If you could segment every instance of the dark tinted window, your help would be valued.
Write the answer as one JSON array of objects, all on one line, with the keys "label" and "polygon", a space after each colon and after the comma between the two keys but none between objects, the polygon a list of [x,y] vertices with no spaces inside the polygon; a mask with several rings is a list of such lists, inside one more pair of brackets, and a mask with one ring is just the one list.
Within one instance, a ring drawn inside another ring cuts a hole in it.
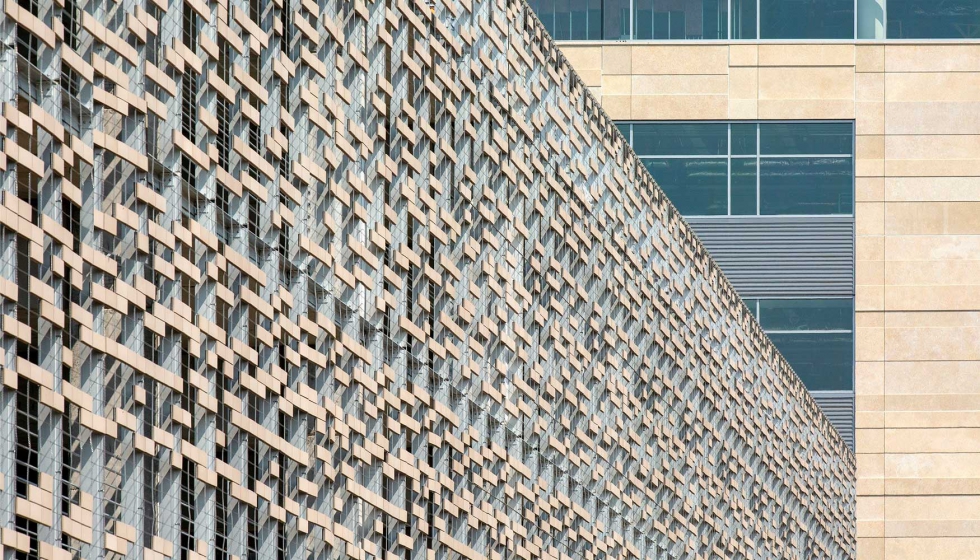
[{"label": "dark tinted window", "polygon": [[759,301],[759,311],[760,323],[767,331],[808,330],[853,330],[853,300],[849,299],[766,299]]},{"label": "dark tinted window", "polygon": [[622,134],[628,143],[630,140],[630,130],[632,125],[628,123],[616,123],[615,127],[616,126]]},{"label": "dark tinted window", "polygon": [[625,40],[630,38],[630,0],[603,0],[603,29],[602,38],[609,40]]},{"label": "dark tinted window", "polygon": [[957,39],[966,38],[975,39],[980,38],[980,0],[888,0],[886,13],[888,38],[905,39],[917,39],[944,38]]},{"label": "dark tinted window", "polygon": [[554,36],[554,0],[528,0],[529,5],[550,35]]},{"label": "dark tinted window", "polygon": [[682,215],[727,215],[727,159],[718,159],[680,158],[676,159],[652,158],[644,158],[643,161],[653,177]]},{"label": "dark tinted window", "polygon": [[731,215],[757,215],[757,160],[753,158],[732,158],[731,163]]},{"label": "dark tinted window", "polygon": [[531,6],[553,39],[558,40],[596,40],[601,39],[602,25],[602,0],[531,0]]},{"label": "dark tinted window", "polygon": [[[758,123],[735,122],[731,123],[639,122],[618,124],[639,156],[645,159],[655,178],[682,212],[691,215],[853,215],[853,123],[843,122],[810,121],[787,123],[770,122]],[[761,140],[762,156],[755,155]],[[671,162],[667,159],[689,160]]]},{"label": "dark tinted window", "polygon": [[761,123],[759,133],[761,155],[828,155],[832,154],[849,155],[853,154],[853,128],[851,123]]},{"label": "dark tinted window", "polygon": [[731,0],[732,11],[731,18],[732,39],[757,39],[757,34],[756,26],[757,22],[757,4],[756,0]]},{"label": "dark tinted window", "polygon": [[671,40],[686,39],[727,39],[727,0],[634,0],[634,39],[667,39]]},{"label": "dark tinted window", "polygon": [[732,155],[753,155],[757,154],[757,129],[758,125],[754,123],[747,124],[743,123],[733,123],[731,126]]},{"label": "dark tinted window", "polygon": [[808,389],[812,391],[827,390],[853,390],[854,339],[852,333],[772,333],[769,337],[789,363]]},{"label": "dark tinted window", "polygon": [[692,124],[658,124],[636,123],[633,127],[633,145],[637,155],[688,155],[692,156],[703,155],[727,155],[728,147],[728,125],[724,123]]},{"label": "dark tinted window", "polygon": [[811,215],[816,214],[851,214],[853,210],[853,167],[851,158],[764,158],[760,159],[760,215],[783,214]]},{"label": "dark tinted window", "polygon": [[854,0],[760,0],[760,39],[854,39]]}]

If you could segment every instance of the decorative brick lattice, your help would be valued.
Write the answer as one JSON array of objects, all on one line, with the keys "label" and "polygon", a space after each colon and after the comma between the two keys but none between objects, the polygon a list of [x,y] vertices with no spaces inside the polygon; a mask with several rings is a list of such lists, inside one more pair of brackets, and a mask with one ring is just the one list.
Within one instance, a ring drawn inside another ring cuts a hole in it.
[{"label": "decorative brick lattice", "polygon": [[0,521],[5,558],[261,559],[382,558],[846,558],[854,556],[854,458],[529,11],[519,0],[119,0],[6,0],[0,25],[2,126],[0,236],[0,427]]}]

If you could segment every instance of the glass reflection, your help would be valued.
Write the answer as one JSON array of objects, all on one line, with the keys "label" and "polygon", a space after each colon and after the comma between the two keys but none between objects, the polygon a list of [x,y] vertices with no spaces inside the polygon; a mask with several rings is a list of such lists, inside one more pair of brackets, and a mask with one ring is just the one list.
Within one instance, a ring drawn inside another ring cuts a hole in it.
[{"label": "glass reflection", "polygon": [[731,163],[731,215],[757,215],[757,158],[732,158]]},{"label": "glass reflection", "polygon": [[610,40],[626,40],[630,38],[630,0],[603,0],[603,22],[602,26],[603,30],[603,39]]},{"label": "glass reflection", "polygon": [[759,135],[761,155],[849,155],[853,153],[853,125],[849,123],[794,122],[796,123],[761,123]]},{"label": "glass reflection", "polygon": [[633,125],[633,146],[638,155],[683,155],[687,156],[706,155],[726,155],[728,150],[728,129],[726,123],[659,124],[637,123]]},{"label": "glass reflection", "polygon": [[[679,209],[689,215],[853,215],[853,122],[804,122],[789,123],[641,122],[616,124]],[[757,133],[761,140],[762,157],[756,155]],[[838,152],[841,156],[816,154]],[[722,181],[727,181],[727,186],[722,193]]]},{"label": "glass reflection", "polygon": [[760,0],[760,39],[853,39],[855,22],[854,0]]},{"label": "glass reflection", "polygon": [[883,39],[885,26],[885,0],[858,0],[857,7],[857,39]]},{"label": "glass reflection", "polygon": [[887,30],[888,38],[899,39],[931,39],[940,38],[959,39],[966,38],[975,39],[980,38],[980,0],[887,0]]},{"label": "glass reflection", "polygon": [[683,40],[722,39],[727,38],[727,0],[634,0],[634,39]]},{"label": "glass reflection", "polygon": [[759,302],[760,323],[765,329],[777,331],[796,330],[853,330],[853,300],[849,299],[766,299]]},{"label": "glass reflection", "polygon": [[732,39],[757,39],[757,0],[731,0],[731,6],[732,14],[731,21]]},{"label": "glass reflection", "polygon": [[980,39],[980,0],[855,0],[721,0],[527,0],[550,35],[557,40],[715,40],[796,39],[855,39],[855,28],[860,39],[882,39],[886,31],[888,39]]},{"label": "glass reflection", "polygon": [[531,6],[552,38],[556,40],[596,40],[601,39],[602,23],[602,0],[532,0]]},{"label": "glass reflection", "polygon": [[753,155],[757,154],[757,123],[732,123],[731,129],[732,155]]},{"label": "glass reflection", "polygon": [[853,167],[851,158],[817,158],[809,157],[787,158],[764,158],[760,159],[760,215],[782,214],[786,215],[851,214],[853,210]]},{"label": "glass reflection", "polygon": [[681,214],[694,216],[727,214],[727,159],[677,158],[643,158],[643,162],[652,176]]}]

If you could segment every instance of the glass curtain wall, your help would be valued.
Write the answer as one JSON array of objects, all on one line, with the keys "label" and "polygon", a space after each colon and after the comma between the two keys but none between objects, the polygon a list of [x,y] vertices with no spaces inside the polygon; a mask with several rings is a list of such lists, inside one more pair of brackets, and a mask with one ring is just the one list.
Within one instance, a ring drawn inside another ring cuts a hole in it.
[{"label": "glass curtain wall", "polygon": [[687,216],[760,215],[852,215],[854,195],[853,124],[848,122],[684,123],[645,123],[620,123],[620,128],[645,166],[681,213]]},{"label": "glass curtain wall", "polygon": [[529,0],[529,4],[554,40],[625,40],[631,38],[630,23],[631,0]]},{"label": "glass curtain wall", "polygon": [[634,39],[681,40],[727,39],[728,0],[633,0]]},{"label": "glass curtain wall", "polygon": [[555,40],[723,40],[731,37],[735,39],[843,39],[854,38],[855,22],[855,0],[529,0],[530,5]]},{"label": "glass curtain wall", "polygon": [[731,35],[733,39],[757,39],[758,9],[758,0],[731,0],[731,17],[730,21],[731,29]]},{"label": "glass curtain wall", "polygon": [[781,40],[920,39],[980,39],[980,0],[529,0],[530,4],[554,39],[565,40]]}]

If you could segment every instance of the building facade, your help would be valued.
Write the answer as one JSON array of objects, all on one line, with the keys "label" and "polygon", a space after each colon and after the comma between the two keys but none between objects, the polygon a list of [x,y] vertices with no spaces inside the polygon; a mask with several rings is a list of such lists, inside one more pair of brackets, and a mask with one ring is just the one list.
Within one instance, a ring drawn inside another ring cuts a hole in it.
[{"label": "building facade", "polygon": [[3,559],[310,560],[333,558],[617,558],[854,558],[856,459],[754,319],[767,316],[761,301],[749,310],[523,1],[185,0],[181,1],[23,0],[6,3],[0,25],[3,118],[0,158],[0,535]]},{"label": "building facade", "polygon": [[852,122],[818,121],[651,122],[638,121],[618,123],[637,155],[694,229],[784,357],[788,360],[841,435],[854,447],[854,135]]},{"label": "building facade", "polygon": [[[739,30],[754,18],[734,0],[727,6],[702,2],[653,3],[653,37],[639,23],[651,9],[643,2],[623,2],[617,11],[633,23],[601,37],[570,35],[559,45],[613,120],[632,123],[693,122],[851,122],[854,128],[854,336],[855,444],[858,460],[858,555],[859,559],[970,558],[980,551],[980,445],[979,387],[975,378],[980,356],[978,338],[980,230],[980,47],[976,41],[980,8],[976,1],[796,2],[761,0],[755,6],[756,27],[746,35]],[[671,22],[683,11],[686,23],[670,35],[656,34],[666,11]],[[704,239],[707,246],[725,241],[725,229],[712,229]],[[726,257],[723,245],[715,251],[724,271]],[[722,14],[710,25],[703,16],[716,11]],[[821,232],[810,232],[805,241],[812,242]]]}]

